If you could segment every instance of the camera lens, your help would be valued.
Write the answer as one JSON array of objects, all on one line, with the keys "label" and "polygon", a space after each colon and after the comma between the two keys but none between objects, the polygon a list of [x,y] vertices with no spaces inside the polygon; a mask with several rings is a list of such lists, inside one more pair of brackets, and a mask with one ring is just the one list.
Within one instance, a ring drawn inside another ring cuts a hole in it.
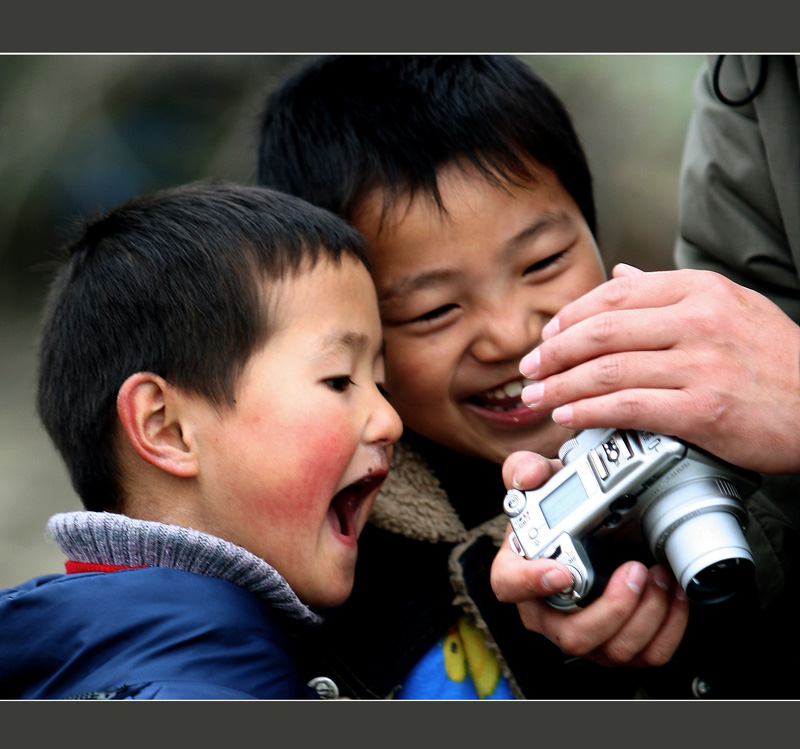
[{"label": "camera lens", "polygon": [[753,572],[753,564],[748,560],[740,558],[733,558],[720,561],[707,567],[695,575],[689,582],[686,589],[687,596],[691,601],[699,603],[716,603],[729,599],[745,588],[752,578]]},{"label": "camera lens", "polygon": [[656,558],[662,561],[666,560],[690,600],[697,603],[714,603],[730,598],[743,589],[754,572],[754,562],[740,522],[744,517],[745,509],[740,501],[715,491],[720,483],[700,480],[679,485],[650,507],[643,524],[646,537]]}]

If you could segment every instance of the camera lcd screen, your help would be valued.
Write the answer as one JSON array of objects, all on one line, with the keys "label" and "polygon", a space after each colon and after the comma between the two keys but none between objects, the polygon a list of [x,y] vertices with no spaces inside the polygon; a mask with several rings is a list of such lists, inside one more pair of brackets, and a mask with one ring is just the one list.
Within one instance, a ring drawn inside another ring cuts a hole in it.
[{"label": "camera lcd screen", "polygon": [[577,473],[573,473],[570,477],[548,495],[540,504],[540,508],[548,525],[552,528],[559,523],[574,509],[580,505],[586,498],[586,493]]}]

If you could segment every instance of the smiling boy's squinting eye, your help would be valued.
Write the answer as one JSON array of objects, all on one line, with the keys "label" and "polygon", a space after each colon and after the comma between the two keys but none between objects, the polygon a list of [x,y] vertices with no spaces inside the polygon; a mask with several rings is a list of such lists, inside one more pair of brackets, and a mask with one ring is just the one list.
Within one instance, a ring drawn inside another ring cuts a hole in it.
[{"label": "smiling boy's squinting eye", "polygon": [[325,378],[324,383],[337,392],[344,392],[356,383],[348,376],[336,376],[338,377]]},{"label": "smiling boy's squinting eye", "polygon": [[426,322],[435,320],[445,315],[452,310],[457,308],[457,305],[453,304],[447,304],[430,311],[411,320],[411,322]]},{"label": "smiling boy's squinting eye", "polygon": [[561,260],[566,253],[566,251],[562,251],[537,262],[527,267],[523,273],[525,275],[536,273],[547,269]]}]

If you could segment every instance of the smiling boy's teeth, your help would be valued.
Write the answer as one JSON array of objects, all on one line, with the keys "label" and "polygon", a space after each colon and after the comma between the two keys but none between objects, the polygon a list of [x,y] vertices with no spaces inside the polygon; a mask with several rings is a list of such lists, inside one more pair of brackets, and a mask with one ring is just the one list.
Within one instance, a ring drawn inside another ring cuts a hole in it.
[{"label": "smiling boy's teeth", "polygon": [[489,400],[495,399],[499,400],[518,397],[524,387],[532,383],[532,381],[526,378],[508,383],[502,387],[485,393],[483,397]]}]

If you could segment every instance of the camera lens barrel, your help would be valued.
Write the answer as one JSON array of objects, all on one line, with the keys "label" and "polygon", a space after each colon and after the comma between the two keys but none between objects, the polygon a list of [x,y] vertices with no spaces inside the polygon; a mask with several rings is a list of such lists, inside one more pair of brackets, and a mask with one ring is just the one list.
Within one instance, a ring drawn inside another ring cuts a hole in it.
[{"label": "camera lens barrel", "polygon": [[642,530],[656,559],[667,562],[690,600],[699,603],[713,603],[728,599],[740,592],[754,574],[754,561],[744,534],[747,518],[745,506],[735,494],[735,487],[729,482],[712,477],[681,484],[658,499],[649,507],[642,519]]},{"label": "camera lens barrel", "polygon": [[689,599],[699,603],[711,603],[723,601],[737,594],[754,572],[754,563],[737,518],[729,512],[715,511],[701,514],[691,518],[676,528],[666,540],[665,551],[671,567]]}]

